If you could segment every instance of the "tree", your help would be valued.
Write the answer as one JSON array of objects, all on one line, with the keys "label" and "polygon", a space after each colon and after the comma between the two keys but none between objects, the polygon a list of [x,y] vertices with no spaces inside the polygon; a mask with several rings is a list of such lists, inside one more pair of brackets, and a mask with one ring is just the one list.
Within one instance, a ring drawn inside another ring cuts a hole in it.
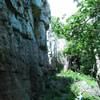
[{"label": "tree", "polygon": [[[96,65],[96,62],[95,55],[100,53],[100,0],[77,0],[78,4],[78,6],[79,10],[73,15],[67,19],[66,18],[66,23],[62,23],[59,18],[53,18],[52,21],[52,30],[56,33],[58,37],[63,37],[67,40],[69,45],[68,46],[65,50],[64,53],[68,55],[79,55],[81,59],[80,58],[82,66],[84,66],[83,70],[86,74],[90,73],[89,71],[92,67]],[[97,52],[94,52],[95,51]]]}]

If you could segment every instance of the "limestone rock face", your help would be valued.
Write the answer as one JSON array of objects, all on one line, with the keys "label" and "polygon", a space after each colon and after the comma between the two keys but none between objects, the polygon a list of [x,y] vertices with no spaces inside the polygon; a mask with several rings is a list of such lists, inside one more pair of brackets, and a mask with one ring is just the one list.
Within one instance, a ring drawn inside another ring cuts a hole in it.
[{"label": "limestone rock face", "polygon": [[49,26],[50,18],[50,9],[47,0],[0,0],[0,100],[39,100],[40,97],[42,93],[45,89],[45,83],[43,78],[44,78],[42,68],[48,64],[47,48],[46,39],[46,32]]}]

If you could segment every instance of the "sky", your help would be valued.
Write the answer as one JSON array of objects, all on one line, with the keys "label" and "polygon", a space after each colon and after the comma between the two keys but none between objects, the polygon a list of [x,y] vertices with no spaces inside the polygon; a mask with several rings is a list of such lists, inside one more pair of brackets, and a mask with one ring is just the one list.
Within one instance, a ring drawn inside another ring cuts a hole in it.
[{"label": "sky", "polygon": [[49,4],[50,4],[51,14],[53,16],[60,17],[60,19],[63,15],[67,15],[65,16],[68,17],[75,13],[77,10],[76,3],[72,0],[48,0]]},{"label": "sky", "polygon": [[[76,3],[72,0],[48,0],[48,1],[50,5],[51,12],[51,16],[53,16],[62,18],[64,14],[65,15],[67,16],[64,18],[67,18],[74,14],[78,9],[76,6]],[[66,44],[66,43],[65,39],[59,39],[58,43],[59,41],[59,46],[57,48],[58,51],[62,51],[64,48]]]}]

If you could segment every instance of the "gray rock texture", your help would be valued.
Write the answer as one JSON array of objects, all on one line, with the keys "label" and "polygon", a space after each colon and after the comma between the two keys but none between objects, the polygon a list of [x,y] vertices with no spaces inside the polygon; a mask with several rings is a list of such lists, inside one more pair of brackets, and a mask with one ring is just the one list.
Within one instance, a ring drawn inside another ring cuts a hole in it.
[{"label": "gray rock texture", "polygon": [[47,0],[0,0],[0,100],[40,100],[40,98],[45,90],[44,74],[42,69],[44,69],[43,67],[47,66],[48,64],[47,48],[46,39],[46,32],[49,27],[50,17],[50,9]]},{"label": "gray rock texture", "polygon": [[95,84],[95,87],[93,87],[89,85],[88,84],[86,81],[79,81],[74,84],[79,88],[79,89],[81,93],[84,93],[85,92],[91,95],[92,96],[98,96],[99,97],[100,96],[100,92],[98,84]]}]

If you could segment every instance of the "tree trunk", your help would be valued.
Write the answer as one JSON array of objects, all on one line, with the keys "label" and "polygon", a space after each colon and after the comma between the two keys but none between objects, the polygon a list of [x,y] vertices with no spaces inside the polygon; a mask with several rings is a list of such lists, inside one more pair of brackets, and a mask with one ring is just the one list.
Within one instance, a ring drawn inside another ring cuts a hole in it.
[{"label": "tree trunk", "polygon": [[97,76],[96,77],[100,88],[100,56],[99,58],[98,54],[95,55],[96,60],[97,70]]}]

